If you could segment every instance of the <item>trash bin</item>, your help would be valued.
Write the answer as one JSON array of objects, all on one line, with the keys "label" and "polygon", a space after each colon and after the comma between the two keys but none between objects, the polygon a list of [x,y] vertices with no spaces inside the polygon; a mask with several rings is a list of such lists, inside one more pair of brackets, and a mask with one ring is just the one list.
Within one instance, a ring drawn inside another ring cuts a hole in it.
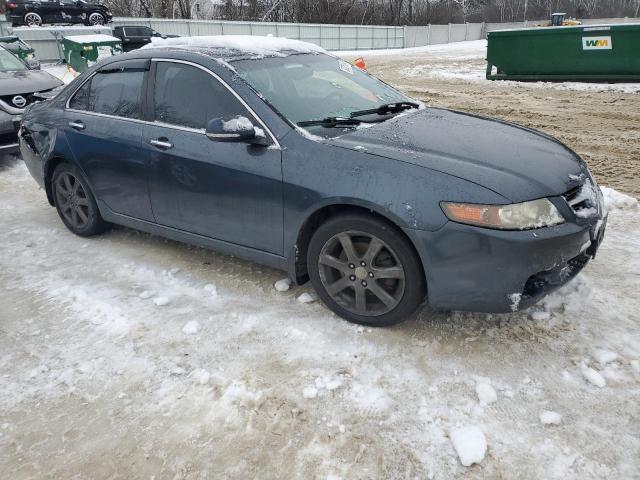
[{"label": "trash bin", "polygon": [[103,34],[95,34],[93,35],[79,35],[67,36],[63,38],[62,43],[64,57],[69,67],[80,73],[102,59],[123,53],[121,42],[118,38]]},{"label": "trash bin", "polygon": [[15,56],[25,63],[32,69],[40,69],[40,63],[36,58],[34,49],[15,35],[5,36],[0,37],[0,45],[10,52]]},{"label": "trash bin", "polygon": [[601,81],[640,81],[640,24],[620,24],[616,25],[585,25],[505,30],[488,32],[488,43],[486,79],[494,80]]}]

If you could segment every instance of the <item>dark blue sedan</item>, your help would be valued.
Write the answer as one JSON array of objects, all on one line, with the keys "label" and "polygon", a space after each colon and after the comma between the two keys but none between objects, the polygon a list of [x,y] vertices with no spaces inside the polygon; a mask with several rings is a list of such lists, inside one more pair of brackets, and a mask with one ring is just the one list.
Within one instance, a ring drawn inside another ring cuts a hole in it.
[{"label": "dark blue sedan", "polygon": [[394,324],[411,316],[425,299],[433,308],[505,313],[528,307],[575,276],[595,254],[603,236],[606,220],[600,189],[579,156],[554,138],[520,126],[450,110],[427,107],[364,72],[310,44],[277,38],[224,36],[176,39],[102,62],[80,76],[55,98],[32,106],[25,112],[19,138],[25,163],[68,229],[80,236],[96,235],[114,223],[254,260],[285,271],[298,284],[310,280],[326,306],[352,322],[379,326]]}]

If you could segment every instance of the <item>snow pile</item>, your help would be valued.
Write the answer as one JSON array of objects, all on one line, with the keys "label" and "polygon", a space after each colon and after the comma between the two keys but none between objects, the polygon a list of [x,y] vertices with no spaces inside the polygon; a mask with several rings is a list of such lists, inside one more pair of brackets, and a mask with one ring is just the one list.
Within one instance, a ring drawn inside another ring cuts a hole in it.
[{"label": "snow pile", "polygon": [[482,431],[476,426],[468,426],[455,429],[450,434],[450,438],[463,466],[470,466],[475,463],[481,463],[485,456],[487,447],[486,439]]},{"label": "snow pile", "polygon": [[545,425],[557,425],[561,423],[562,416],[556,412],[546,410],[541,412],[539,416],[541,422]]},{"label": "snow pile", "polygon": [[169,305],[170,303],[170,299],[166,297],[156,297],[153,301],[156,306],[160,306],[160,307]]},{"label": "snow pile", "polygon": [[120,42],[120,39],[109,35],[101,34],[94,34],[90,35],[79,35],[65,36],[64,38],[70,41],[77,43],[90,43],[113,42]]},{"label": "snow pile", "polygon": [[583,376],[588,382],[597,387],[602,388],[606,386],[606,381],[601,373],[590,367],[589,367],[584,363],[582,363],[581,368],[581,372]]},{"label": "snow pile", "polygon": [[476,392],[481,406],[485,406],[497,401],[497,393],[491,385],[489,379],[479,379],[476,384]]},{"label": "snow pile", "polygon": [[196,334],[200,329],[200,325],[198,321],[192,320],[188,322],[187,322],[182,329],[183,334]]},{"label": "snow pile", "polygon": [[141,48],[150,48],[173,47],[180,48],[189,47],[226,50],[230,52],[237,52],[258,57],[277,56],[283,57],[293,53],[327,53],[324,49],[316,45],[301,41],[278,37],[255,36],[245,35],[226,35],[222,36],[206,36],[171,38],[164,39],[160,38],[152,38],[152,43]]},{"label": "snow pile", "polygon": [[313,293],[308,292],[304,292],[297,298],[298,302],[303,303],[311,303],[316,301],[317,300],[317,296]]},{"label": "snow pile", "polygon": [[315,387],[309,386],[310,387],[305,387],[303,390],[303,397],[306,399],[312,399],[316,397],[318,393],[318,391]]},{"label": "snow pile", "polygon": [[610,363],[619,359],[619,355],[616,353],[608,350],[602,349],[595,349],[593,353],[593,357],[599,364],[604,365]]},{"label": "snow pile", "polygon": [[284,278],[275,282],[274,287],[277,291],[282,292],[288,291],[291,285],[291,280],[288,278]]},{"label": "snow pile", "polygon": [[237,132],[253,128],[253,125],[249,119],[243,116],[239,116],[234,118],[227,121],[223,122],[223,130],[226,132]]},{"label": "snow pile", "polygon": [[600,188],[604,198],[605,209],[610,212],[616,210],[637,208],[638,204],[638,200],[637,199],[609,187],[601,186]]}]

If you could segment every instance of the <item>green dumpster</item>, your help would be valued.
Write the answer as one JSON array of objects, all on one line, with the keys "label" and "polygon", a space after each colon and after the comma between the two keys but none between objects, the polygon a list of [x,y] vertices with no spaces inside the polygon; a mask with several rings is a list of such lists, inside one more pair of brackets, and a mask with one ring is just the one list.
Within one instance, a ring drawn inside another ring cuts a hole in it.
[{"label": "green dumpster", "polygon": [[94,34],[92,35],[81,35],[67,36],[63,38],[62,43],[64,57],[68,65],[79,74],[100,60],[122,53],[122,47],[120,39],[104,34]]},{"label": "green dumpster", "polygon": [[37,69],[40,67],[40,63],[36,58],[34,49],[15,35],[5,36],[0,37],[0,45],[29,66],[32,69]]},{"label": "green dumpster", "polygon": [[640,81],[640,24],[621,24],[617,25],[587,25],[506,30],[489,32],[487,36],[488,42],[486,78],[492,80],[512,80],[535,81],[539,80],[560,81]]}]

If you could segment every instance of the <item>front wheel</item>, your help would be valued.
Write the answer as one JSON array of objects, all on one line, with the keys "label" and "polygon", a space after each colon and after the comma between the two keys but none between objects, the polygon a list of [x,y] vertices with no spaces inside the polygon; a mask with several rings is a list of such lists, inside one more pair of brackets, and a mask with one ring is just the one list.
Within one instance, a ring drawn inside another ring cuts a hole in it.
[{"label": "front wheel", "polygon": [[109,224],[102,219],[95,200],[84,177],[78,168],[65,162],[56,167],[52,179],[52,191],[56,208],[60,217],[67,228],[76,235],[87,237],[101,233],[108,228]]},{"label": "front wheel", "polygon": [[420,261],[413,247],[400,231],[386,222],[370,216],[355,214],[350,214],[333,218],[322,224],[313,235],[308,250],[307,263],[311,282],[325,304],[340,316],[352,322],[374,326],[387,326],[404,321],[414,313],[425,298],[426,284]]},{"label": "front wheel", "polygon": [[89,15],[89,16],[87,21],[88,25],[92,26],[97,25],[105,25],[106,23],[106,19],[103,14],[102,14],[98,12],[94,12]]}]

